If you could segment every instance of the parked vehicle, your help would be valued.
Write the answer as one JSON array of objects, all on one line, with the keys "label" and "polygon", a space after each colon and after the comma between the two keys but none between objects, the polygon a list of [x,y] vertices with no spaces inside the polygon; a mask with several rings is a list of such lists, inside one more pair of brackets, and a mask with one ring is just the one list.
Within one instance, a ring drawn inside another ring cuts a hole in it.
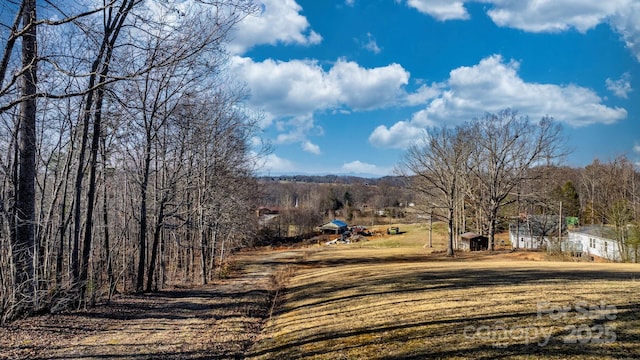
[{"label": "parked vehicle", "polygon": [[387,234],[392,235],[399,234],[400,232],[399,227],[389,227],[387,230]]}]

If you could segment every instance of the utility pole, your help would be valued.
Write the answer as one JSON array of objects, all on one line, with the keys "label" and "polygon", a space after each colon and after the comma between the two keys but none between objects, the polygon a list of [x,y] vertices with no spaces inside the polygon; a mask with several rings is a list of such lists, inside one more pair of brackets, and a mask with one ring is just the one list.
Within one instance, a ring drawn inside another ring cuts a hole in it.
[{"label": "utility pole", "polygon": [[517,210],[516,227],[515,248],[519,250],[520,234],[520,184],[518,184],[517,201]]},{"label": "utility pole", "polygon": [[561,242],[562,234],[562,201],[560,201],[559,213],[558,232],[558,237],[559,243]]},{"label": "utility pole", "polygon": [[[430,209],[429,228],[429,236],[428,245],[431,249],[433,247],[432,244],[432,227],[433,209]],[[427,247],[427,244],[426,244],[422,247],[425,248]]]},{"label": "utility pole", "polygon": [[429,247],[432,248],[432,225],[433,209],[431,209],[430,216],[429,233]]}]

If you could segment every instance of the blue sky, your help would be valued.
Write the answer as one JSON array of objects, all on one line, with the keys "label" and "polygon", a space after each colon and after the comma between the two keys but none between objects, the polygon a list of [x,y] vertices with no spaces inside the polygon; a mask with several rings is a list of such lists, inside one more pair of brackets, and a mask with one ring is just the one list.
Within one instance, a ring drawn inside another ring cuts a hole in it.
[{"label": "blue sky", "polygon": [[506,108],[512,108],[536,121],[547,114],[563,125],[572,153],[565,162],[573,166],[584,166],[596,158],[606,161],[624,153],[640,164],[640,63],[640,1],[636,0],[489,0],[467,1],[439,0],[261,0],[262,12],[246,19],[238,26],[229,45],[232,73],[248,90],[247,107],[262,114],[261,127],[275,150],[264,161],[259,174],[353,174],[379,176],[390,175],[408,145],[417,139],[425,127],[453,125]]}]

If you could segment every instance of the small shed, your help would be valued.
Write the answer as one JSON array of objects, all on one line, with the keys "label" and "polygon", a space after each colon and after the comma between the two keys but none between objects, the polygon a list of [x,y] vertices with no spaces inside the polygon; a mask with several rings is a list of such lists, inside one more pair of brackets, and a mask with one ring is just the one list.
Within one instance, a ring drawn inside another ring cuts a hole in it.
[{"label": "small shed", "polygon": [[460,234],[460,244],[462,250],[477,251],[482,251],[488,249],[488,237],[470,232]]},{"label": "small shed", "polygon": [[341,234],[347,231],[348,227],[347,223],[344,222],[340,220],[334,220],[332,221],[321,226],[320,225],[320,229],[322,233]]}]

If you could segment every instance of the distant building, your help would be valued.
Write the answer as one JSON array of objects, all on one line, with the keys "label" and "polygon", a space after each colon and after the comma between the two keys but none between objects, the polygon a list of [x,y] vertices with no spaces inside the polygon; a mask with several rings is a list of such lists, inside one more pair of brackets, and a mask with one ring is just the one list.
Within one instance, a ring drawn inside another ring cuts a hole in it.
[{"label": "distant building", "polygon": [[563,218],[561,224],[557,215],[529,215],[515,224],[510,224],[509,228],[510,240],[513,248],[524,249],[537,249],[550,248],[552,238],[557,240],[559,230],[564,234],[567,228],[566,218]]},{"label": "distant building", "polygon": [[477,251],[483,251],[488,249],[488,237],[469,232],[460,235],[460,250]]},{"label": "distant building", "polygon": [[550,239],[542,233],[523,224],[516,225],[512,224],[509,229],[510,241],[513,249],[530,249],[534,250],[541,249],[548,246],[550,243]]},{"label": "distant building", "polygon": [[270,225],[280,214],[281,210],[279,208],[265,207],[259,207],[256,211],[258,218],[258,222],[261,227],[266,227]]},{"label": "distant building", "polygon": [[348,225],[344,221],[338,220],[334,220],[330,222],[323,225],[319,227],[319,229],[322,233],[341,234],[347,231],[348,229]]}]

